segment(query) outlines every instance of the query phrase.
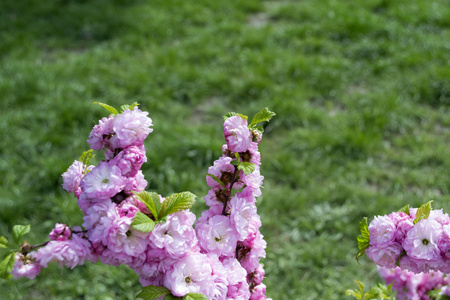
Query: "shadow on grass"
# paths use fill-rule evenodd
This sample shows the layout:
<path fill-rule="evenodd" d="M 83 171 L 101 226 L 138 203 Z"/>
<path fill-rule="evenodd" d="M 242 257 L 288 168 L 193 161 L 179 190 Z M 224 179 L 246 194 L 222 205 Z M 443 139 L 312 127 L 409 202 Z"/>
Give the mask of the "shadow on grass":
<path fill-rule="evenodd" d="M 111 39 L 125 31 L 128 27 L 125 18 L 124 10 L 140 2 L 140 0 L 114 0 L 110 1 L 102 0 L 54 0 L 50 1 L 28 0 L 19 1 L 7 0 L 0 2 L 0 54 L 5 54 L 34 45 L 41 47 L 58 48 L 72 48 L 80 51 L 99 42 Z"/>

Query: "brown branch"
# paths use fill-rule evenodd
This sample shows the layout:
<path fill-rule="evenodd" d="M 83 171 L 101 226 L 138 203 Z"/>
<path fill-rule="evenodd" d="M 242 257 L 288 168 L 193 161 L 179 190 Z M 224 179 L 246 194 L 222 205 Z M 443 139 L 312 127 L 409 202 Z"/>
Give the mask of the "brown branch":
<path fill-rule="evenodd" d="M 234 166 L 235 168 L 232 181 L 231 180 L 229 191 L 230 189 L 230 193 L 229 195 L 227 194 L 223 195 L 225 196 L 224 207 L 223 205 L 222 215 L 226 215 L 226 210 L 227 204 L 231 196 L 231 191 L 233 187 L 233 186 L 238 180 L 238 171 L 239 171 L 237 166 Z"/>

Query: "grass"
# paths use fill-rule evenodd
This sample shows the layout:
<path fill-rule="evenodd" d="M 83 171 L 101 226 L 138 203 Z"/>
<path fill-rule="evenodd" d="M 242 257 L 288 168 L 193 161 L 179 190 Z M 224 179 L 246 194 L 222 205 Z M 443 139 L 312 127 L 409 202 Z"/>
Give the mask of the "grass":
<path fill-rule="evenodd" d="M 2 141 L 0 148 L 0 234 L 7 236 L 14 224 L 32 224 L 32 233 L 28 238 L 33 244 L 43 241 L 55 222 L 80 224 L 83 219 L 74 199 L 62 191 L 60 174 L 89 146 L 85 141 L 95 121 L 107 112 L 91 104 L 96 101 L 117 105 L 139 101 L 142 109 L 149 111 L 155 125 L 146 145 L 149 162 L 143 168 L 150 189 L 163 194 L 189 190 L 202 197 L 207 190 L 204 180 L 206 170 L 220 154 L 222 138 L 221 116 L 230 110 L 252 115 L 266 106 L 278 114 L 268 126 L 262 143 L 264 190 L 258 206 L 268 247 L 265 261 L 267 294 L 274 299 L 343 299 L 344 289 L 353 288 L 353 279 L 361 279 L 369 285 L 379 281 L 374 264 L 364 258 L 360 266 L 354 260 L 359 221 L 362 217 L 388 213 L 408 203 L 415 206 L 433 199 L 435 208 L 449 209 L 450 125 L 450 69 L 448 65 L 450 10 L 445 0 L 261 1 L 93 0 L 18 1 L 7 0 L 0 2 L 0 130 Z M 125 267 L 118 268 L 90 264 L 71 270 L 51 266 L 36 280 L 0 281 L 1 299 L 133 299 L 140 288 L 136 275 Z M 197 214 L 205 207 L 199 202 L 194 209 Z"/>

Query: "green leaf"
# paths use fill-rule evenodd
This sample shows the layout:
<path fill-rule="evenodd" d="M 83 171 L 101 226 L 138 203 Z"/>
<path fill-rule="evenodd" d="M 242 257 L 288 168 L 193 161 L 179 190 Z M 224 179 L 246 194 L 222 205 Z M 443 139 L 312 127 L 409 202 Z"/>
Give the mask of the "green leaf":
<path fill-rule="evenodd" d="M 92 149 L 86 151 L 84 151 L 79 158 L 79 162 L 80 160 L 86 167 L 89 166 L 90 161 L 95 157 L 95 154 L 94 154 Z"/>
<path fill-rule="evenodd" d="M 363 295 L 365 286 L 363 282 L 356 280 L 353 281 L 358 285 L 358 286 L 361 293 L 361 295 Z"/>
<path fill-rule="evenodd" d="M 396 263 L 394 263 L 398 266 L 400 266 L 400 263 L 399 265 L 401 258 L 402 260 L 402 257 L 406 255 L 406 251 L 404 250 L 403 250 L 398 257 Z"/>
<path fill-rule="evenodd" d="M 361 299 L 361 295 L 359 291 L 355 290 L 354 290 L 349 289 L 345 290 L 345 295 L 348 296 L 352 296 L 357 299 Z"/>
<path fill-rule="evenodd" d="M 118 114 L 117 110 L 113 107 L 107 104 L 99 102 L 94 102 L 94 104 L 97 104 L 108 110 L 108 111 L 114 115 L 117 115 Z"/>
<path fill-rule="evenodd" d="M 160 286 L 155 286 L 149 285 L 151 286 L 144 287 L 141 291 L 137 296 L 137 298 L 140 298 L 146 300 L 154 300 L 160 297 L 165 295 L 170 294 L 170 290 L 164 287 Z"/>
<path fill-rule="evenodd" d="M 248 116 L 244 115 L 234 112 L 230 112 L 228 113 L 223 116 L 223 121 L 224 121 L 230 117 L 235 116 L 240 116 L 242 119 L 247 120 L 248 118 Z"/>
<path fill-rule="evenodd" d="M 276 115 L 275 113 L 271 111 L 267 108 L 265 108 L 259 112 L 254 116 L 250 125 L 249 128 L 253 128 L 254 127 L 259 123 L 269 121 L 273 118 L 272 117 Z"/>
<path fill-rule="evenodd" d="M 230 162 L 231 165 L 238 166 L 239 163 L 237 162 L 239 161 L 233 160 Z"/>
<path fill-rule="evenodd" d="M 135 107 L 140 105 L 141 104 L 137 102 L 133 102 L 129 107 L 130 110 L 133 110 L 134 108 Z"/>
<path fill-rule="evenodd" d="M 162 205 L 161 211 L 160 212 L 159 217 L 162 218 L 170 214 L 187 209 L 189 209 L 194 205 L 196 196 L 190 192 L 180 192 L 182 193 L 173 194 L 167 197 L 166 198 Z"/>
<path fill-rule="evenodd" d="M 208 300 L 208 298 L 202 294 L 200 293 L 190 293 L 186 295 L 181 299 L 186 300 Z"/>
<path fill-rule="evenodd" d="M 141 212 L 138 211 L 134 217 L 130 227 L 134 228 L 136 230 L 143 232 L 151 232 L 154 228 L 156 224 L 155 222 L 146 215 Z"/>
<path fill-rule="evenodd" d="M 364 299 L 381 299 L 388 300 L 392 299 L 391 294 L 392 284 L 388 286 L 379 283 L 374 287 L 373 287 L 364 295 Z"/>
<path fill-rule="evenodd" d="M 14 225 L 12 233 L 13 239 L 17 245 L 18 244 L 19 244 L 21 238 L 30 231 L 30 225 L 25 225 L 27 226 L 21 225 Z"/>
<path fill-rule="evenodd" d="M 370 245 L 369 233 L 367 221 L 367 217 L 364 217 L 360 223 L 360 229 L 361 233 L 357 238 L 358 245 L 359 251 L 356 256 L 356 259 L 359 263 L 359 257 L 360 257 L 365 254 L 365 251 Z"/>
<path fill-rule="evenodd" d="M 9 247 L 9 243 L 7 239 L 4 236 L 0 236 L 0 248 L 7 248 Z"/>
<path fill-rule="evenodd" d="M 129 109 L 130 106 L 128 105 L 121 105 L 120 108 L 120 113 L 122 113 L 126 110 Z"/>
<path fill-rule="evenodd" d="M 264 130 L 263 126 L 254 126 L 254 128 L 253 126 L 254 130 L 258 131 L 259 135 L 262 135 L 264 131 Z"/>
<path fill-rule="evenodd" d="M 206 175 L 209 176 L 217 182 L 223 187 L 221 188 L 225 188 L 225 185 L 219 178 L 212 174 L 207 173 Z"/>
<path fill-rule="evenodd" d="M 255 165 L 254 163 L 246 162 L 239 162 L 238 166 L 238 170 L 242 170 L 243 171 L 246 176 L 254 171 L 255 171 Z"/>
<path fill-rule="evenodd" d="M 133 192 L 138 198 L 139 200 L 145 204 L 152 214 L 156 220 L 157 221 L 159 220 L 158 215 L 161 209 L 161 206 L 160 199 L 157 193 L 153 192 L 149 192 L 144 191 L 140 192 Z"/>
<path fill-rule="evenodd" d="M 398 212 L 403 212 L 409 215 L 410 213 L 410 209 L 409 205 L 410 204 L 406 205 L 399 210 Z"/>
<path fill-rule="evenodd" d="M 122 105 L 120 108 L 120 113 L 123 113 L 125 110 L 130 109 L 128 110 L 133 110 L 134 108 L 135 107 L 139 105 L 139 103 L 137 102 L 135 102 L 130 105 Z"/>
<path fill-rule="evenodd" d="M 162 218 L 155 223 L 165 223 L 167 221 L 167 217 L 164 217 Z"/>
<path fill-rule="evenodd" d="M 155 207 L 156 213 L 159 214 L 161 210 L 161 202 L 160 198 L 158 194 L 154 192 L 151 192 L 150 195 L 153 201 L 153 203 Z M 157 216 L 154 217 L 157 218 Z"/>
<path fill-rule="evenodd" d="M 5 279 L 9 277 L 14 265 L 15 259 L 15 252 L 13 252 L 6 256 L 0 264 L 0 277 Z"/>
<path fill-rule="evenodd" d="M 413 223 L 415 224 L 421 220 L 423 219 L 427 219 L 428 218 L 432 208 L 430 204 L 434 201 L 430 201 L 426 203 L 419 207 L 416 213 L 416 217 Z"/>

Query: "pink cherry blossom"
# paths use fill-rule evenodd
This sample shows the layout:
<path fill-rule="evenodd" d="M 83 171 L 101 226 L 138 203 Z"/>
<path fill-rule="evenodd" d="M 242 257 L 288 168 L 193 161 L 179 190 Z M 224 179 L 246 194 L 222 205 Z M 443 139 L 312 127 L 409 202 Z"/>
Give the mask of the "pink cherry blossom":
<path fill-rule="evenodd" d="M 386 245 L 392 243 L 394 239 L 396 226 L 392 220 L 389 216 L 376 216 L 369 226 L 370 242 L 370 246 L 377 246 Z"/>
<path fill-rule="evenodd" d="M 439 247 L 438 249 L 438 242 L 440 237 L 442 233 L 442 225 L 436 221 L 428 219 L 422 219 L 411 229 L 409 230 L 405 239 L 402 245 L 409 257 L 417 259 L 433 260 L 441 258 Z"/>
<path fill-rule="evenodd" d="M 14 266 L 11 272 L 14 279 L 19 279 L 17 278 L 25 277 L 29 279 L 33 279 L 39 274 L 41 270 L 41 266 L 35 260 L 35 252 L 31 252 L 33 253 L 29 253 L 25 256 L 20 253 L 15 253 L 15 261 Z"/>
<path fill-rule="evenodd" d="M 83 177 L 86 170 L 86 167 L 82 162 L 75 160 L 71 166 L 67 169 L 67 171 L 62 174 L 63 180 L 63 188 L 68 192 L 78 192 L 79 189 L 80 191 L 80 184 L 81 180 Z"/>
<path fill-rule="evenodd" d="M 60 265 L 64 265 L 72 269 L 76 266 L 84 264 L 85 261 L 96 261 L 92 251 L 91 243 L 87 240 L 77 234 L 73 234 L 71 240 L 61 241 L 51 241 L 45 246 L 39 249 L 36 253 L 36 260 L 42 267 L 46 268 L 49 263 L 55 261 Z"/>
<path fill-rule="evenodd" d="M 394 268 L 397 261 L 402 251 L 402 248 L 400 244 L 394 242 L 390 244 L 383 244 L 379 246 L 370 246 L 367 250 L 366 248 L 366 253 L 371 260 L 372 260 L 379 266 L 387 268 Z"/>
<path fill-rule="evenodd" d="M 226 119 L 224 123 L 224 132 L 225 138 L 227 142 L 228 149 L 233 152 L 244 152 L 248 150 L 252 142 L 252 136 L 247 126 L 247 121 L 239 116 L 233 116 Z"/>
<path fill-rule="evenodd" d="M 71 230 L 70 229 L 67 225 L 58 223 L 56 225 L 55 223 L 55 228 L 50 232 L 49 237 L 50 240 L 59 241 L 63 241 L 68 240 L 71 234 Z"/>
<path fill-rule="evenodd" d="M 208 253 L 214 253 L 218 255 L 233 256 L 236 247 L 237 239 L 235 231 L 230 226 L 230 222 L 228 217 L 220 215 L 217 215 L 210 218 L 207 223 L 200 224 L 196 226 L 196 229 L 198 236 L 200 244 Z"/>
<path fill-rule="evenodd" d="M 111 198 L 118 193 L 123 190 L 124 186 L 124 178 L 122 177 L 120 169 L 117 166 L 108 164 L 107 162 L 100 162 L 97 167 L 96 167 L 82 179 L 81 184 L 82 191 L 86 194 L 86 197 L 95 201 L 99 201 Z"/>
<path fill-rule="evenodd" d="M 112 126 L 115 134 L 111 139 L 110 144 L 116 149 L 124 149 L 130 146 L 143 144 L 142 143 L 153 130 L 151 127 L 152 125 L 152 119 L 147 116 L 149 112 L 143 112 L 136 107 L 132 110 L 126 110 L 121 114 L 114 117 Z"/>
<path fill-rule="evenodd" d="M 87 141 L 91 145 L 91 149 L 99 151 L 103 149 L 107 149 L 110 145 L 109 142 L 114 133 L 112 125 L 113 125 L 113 116 L 109 116 L 108 118 L 103 118 L 100 120 L 98 125 L 95 125 L 91 132 Z"/>
<path fill-rule="evenodd" d="M 196 253 L 192 253 L 194 254 L 188 255 L 181 259 L 174 265 L 172 270 L 168 271 L 165 275 L 164 280 L 164 286 L 170 289 L 173 295 L 182 297 L 189 293 L 199 293 L 208 289 L 212 283 L 212 276 L 211 278 L 212 270 L 211 265 L 205 262 L 206 258 L 206 254 Z"/>
<path fill-rule="evenodd" d="M 143 163 L 147 162 L 144 145 L 138 146 L 131 146 L 126 148 L 119 152 L 119 154 L 113 158 L 110 162 L 110 164 L 115 165 L 121 170 L 121 175 L 128 177 L 134 177 L 140 169 Z"/>

